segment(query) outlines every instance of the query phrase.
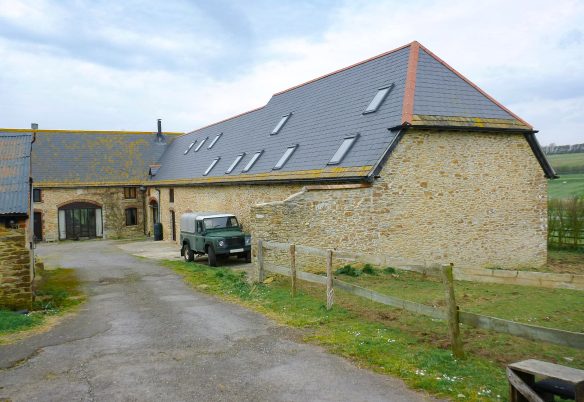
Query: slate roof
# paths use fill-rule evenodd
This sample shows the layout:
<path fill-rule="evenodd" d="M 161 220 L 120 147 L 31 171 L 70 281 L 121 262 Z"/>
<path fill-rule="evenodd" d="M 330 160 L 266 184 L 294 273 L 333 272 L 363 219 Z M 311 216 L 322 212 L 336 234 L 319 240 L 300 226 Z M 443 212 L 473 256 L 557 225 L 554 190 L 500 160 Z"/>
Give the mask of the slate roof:
<path fill-rule="evenodd" d="M 29 193 L 30 161 L 32 135 L 28 133 L 0 133 L 0 215 L 5 214 L 28 214 L 30 193 Z"/>
<path fill-rule="evenodd" d="M 362 180 L 375 174 L 376 168 L 385 160 L 401 130 L 411 126 L 512 130 L 533 134 L 532 127 L 497 102 L 417 42 L 413 42 L 407 45 L 273 95 L 265 106 L 196 130 L 176 139 L 160 159 L 160 167 L 151 179 L 158 183 L 203 183 L 256 182 L 278 180 Z M 356 134 L 361 135 L 339 165 L 327 165 L 345 137 Z M 376 113 L 362 114 L 380 88 L 390 84 L 394 87 Z M 289 146 L 296 144 L 298 147 L 281 170 L 272 169 Z M 269 135 L 282 117 L 290 112 L 292 115 L 277 135 Z M 249 172 L 241 171 L 255 153 L 263 150 L 263 154 Z M 225 173 L 240 152 L 246 154 L 231 175 Z M 208 175 L 203 175 L 215 158 L 221 158 Z M 211 149 L 207 147 L 217 135 L 222 135 Z M 207 137 L 206 144 L 196 153 L 196 146 Z M 196 145 L 185 155 L 187 148 L 195 140 Z"/>
<path fill-rule="evenodd" d="M 156 133 L 144 132 L 41 130 L 35 130 L 35 140 L 32 146 L 32 175 L 36 187 L 55 187 L 88 185 L 143 184 L 147 179 L 150 165 L 159 159 L 168 145 L 179 133 L 165 133 L 166 143 L 156 142 Z M 0 129 L 0 136 L 15 132 L 27 132 L 30 137 L 31 130 L 20 130 Z"/>

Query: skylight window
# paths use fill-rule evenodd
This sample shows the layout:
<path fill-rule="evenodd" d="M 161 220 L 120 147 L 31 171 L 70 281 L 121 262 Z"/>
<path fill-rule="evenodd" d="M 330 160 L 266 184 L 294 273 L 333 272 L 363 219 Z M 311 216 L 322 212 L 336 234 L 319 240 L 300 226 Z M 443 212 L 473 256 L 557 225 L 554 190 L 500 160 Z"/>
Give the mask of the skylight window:
<path fill-rule="evenodd" d="M 208 138 L 209 137 L 207 137 L 202 140 L 201 141 L 197 146 L 198 147 L 196 147 L 194 152 L 198 152 L 204 144 Z"/>
<path fill-rule="evenodd" d="M 364 114 L 373 113 L 377 111 L 393 87 L 394 85 L 392 82 L 392 84 L 379 88 L 376 94 L 367 107 L 363 113 Z"/>
<path fill-rule="evenodd" d="M 340 146 L 331 159 L 327 164 L 332 165 L 338 164 L 341 162 L 352 147 L 358 138 L 360 134 L 355 134 L 344 139 Z"/>
<path fill-rule="evenodd" d="M 297 144 L 287 148 L 287 149 L 280 159 L 273 168 L 273 170 L 278 170 L 282 168 L 286 163 L 294 152 L 298 146 Z"/>
<path fill-rule="evenodd" d="M 276 126 L 271 133 L 271 135 L 273 135 L 278 134 L 290 117 L 291 117 L 292 113 L 289 113 L 289 114 L 282 116 L 282 117 Z"/>
<path fill-rule="evenodd" d="M 245 155 L 245 153 L 240 153 L 242 154 L 237 155 L 236 159 L 233 162 L 229 167 L 225 173 L 228 174 L 230 174 L 235 168 L 239 163 Z"/>
<path fill-rule="evenodd" d="M 251 159 L 244 168 L 242 172 L 248 172 L 254 165 L 263 153 L 263 149 L 262 151 L 259 151 L 254 154 Z"/>
<path fill-rule="evenodd" d="M 196 142 L 196 140 L 192 142 L 184 152 L 184 155 L 186 155 L 191 149 L 195 144 Z"/>
<path fill-rule="evenodd" d="M 221 133 L 217 135 L 213 140 L 208 147 L 208 149 L 211 149 L 216 143 L 222 135 L 224 133 Z"/>
<path fill-rule="evenodd" d="M 204 173 L 203 175 L 206 176 L 208 175 L 218 162 L 221 158 L 219 156 L 212 161 L 210 165 Z"/>

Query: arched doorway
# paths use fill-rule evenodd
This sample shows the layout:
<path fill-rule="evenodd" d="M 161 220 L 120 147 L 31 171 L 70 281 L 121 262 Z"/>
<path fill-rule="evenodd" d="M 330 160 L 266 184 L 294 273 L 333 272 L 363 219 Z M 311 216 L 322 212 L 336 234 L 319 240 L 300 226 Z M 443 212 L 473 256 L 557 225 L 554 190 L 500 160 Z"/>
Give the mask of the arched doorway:
<path fill-rule="evenodd" d="M 102 210 L 100 205 L 88 202 L 73 202 L 60 206 L 58 210 L 59 240 L 67 239 L 71 240 L 88 239 L 103 236 L 103 231 Z"/>
<path fill-rule="evenodd" d="M 153 199 L 151 200 L 150 201 L 150 206 L 152 214 L 152 227 L 157 223 L 159 222 L 159 208 L 157 200 Z"/>

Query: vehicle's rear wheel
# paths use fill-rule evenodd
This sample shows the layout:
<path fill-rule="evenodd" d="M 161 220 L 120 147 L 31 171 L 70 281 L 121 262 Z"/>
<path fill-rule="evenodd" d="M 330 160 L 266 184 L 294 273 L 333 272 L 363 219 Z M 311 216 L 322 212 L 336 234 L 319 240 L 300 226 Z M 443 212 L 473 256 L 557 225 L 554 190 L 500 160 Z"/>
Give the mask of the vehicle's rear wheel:
<path fill-rule="evenodd" d="M 189 244 L 184 244 L 183 247 L 183 257 L 185 262 L 190 262 L 194 260 L 194 253 L 190 248 Z"/>
<path fill-rule="evenodd" d="M 217 265 L 217 257 L 214 250 L 213 246 L 209 246 L 207 252 L 208 258 L 208 262 L 209 266 L 216 267 Z"/>

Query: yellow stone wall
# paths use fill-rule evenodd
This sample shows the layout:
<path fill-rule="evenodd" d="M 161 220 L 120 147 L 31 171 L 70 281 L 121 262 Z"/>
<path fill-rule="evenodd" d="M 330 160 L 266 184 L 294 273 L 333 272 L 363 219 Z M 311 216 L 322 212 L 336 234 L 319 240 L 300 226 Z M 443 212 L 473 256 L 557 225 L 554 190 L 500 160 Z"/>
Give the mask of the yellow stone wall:
<path fill-rule="evenodd" d="M 307 191 L 287 201 L 257 206 L 252 215 L 254 243 L 258 238 L 324 248 L 336 248 L 351 251 L 387 255 L 427 264 L 452 262 L 459 267 L 496 267 L 541 266 L 547 259 L 547 181 L 541 168 L 522 134 L 486 134 L 458 132 L 412 131 L 407 132 L 392 154 L 372 187 L 367 189 Z"/>
<path fill-rule="evenodd" d="M 25 231 L 21 229 L 6 229 L 0 226 L 0 308 L 15 309 L 30 309 L 32 300 L 31 275 L 31 257 L 26 238 Z"/>
<path fill-rule="evenodd" d="M 42 195 L 42 202 L 34 202 L 34 212 L 42 212 L 43 240 L 58 240 L 58 208 L 64 204 L 72 202 L 89 202 L 98 203 L 102 208 L 104 232 L 104 238 L 113 238 L 118 237 L 117 229 L 121 229 L 120 237 L 130 237 L 143 235 L 143 194 L 137 189 L 137 199 L 124 199 L 123 187 L 96 187 L 74 188 L 41 188 Z M 124 208 L 137 207 L 138 224 L 133 226 L 125 226 Z M 111 210 L 111 204 L 117 204 L 119 213 L 113 216 Z"/>

